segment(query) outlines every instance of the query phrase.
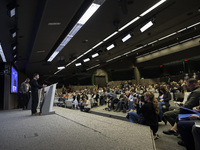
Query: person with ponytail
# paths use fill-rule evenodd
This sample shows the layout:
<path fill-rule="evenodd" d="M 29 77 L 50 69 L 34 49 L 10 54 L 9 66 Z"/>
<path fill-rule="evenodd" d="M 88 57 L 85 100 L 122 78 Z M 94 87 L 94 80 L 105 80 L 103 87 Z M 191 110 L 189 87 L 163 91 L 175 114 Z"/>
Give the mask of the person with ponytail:
<path fill-rule="evenodd" d="M 154 136 L 156 136 L 156 132 L 158 131 L 158 117 L 159 111 L 158 102 L 153 93 L 149 91 L 144 94 L 144 97 L 145 103 L 141 108 L 140 107 L 136 113 L 136 110 L 132 110 L 127 114 L 127 118 L 128 118 L 130 122 L 135 123 L 137 123 L 150 126 L 150 127 L 153 132 Z"/>

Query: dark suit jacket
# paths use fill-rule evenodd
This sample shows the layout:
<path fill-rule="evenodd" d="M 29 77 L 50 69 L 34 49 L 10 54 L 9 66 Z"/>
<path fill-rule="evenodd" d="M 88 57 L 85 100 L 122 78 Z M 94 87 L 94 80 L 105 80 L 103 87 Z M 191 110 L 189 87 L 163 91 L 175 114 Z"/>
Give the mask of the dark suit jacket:
<path fill-rule="evenodd" d="M 33 79 L 31 81 L 31 92 L 33 93 L 34 92 L 38 92 L 38 89 L 42 88 L 43 86 L 38 84 L 37 80 Z"/>
<path fill-rule="evenodd" d="M 194 107 L 199 105 L 200 95 L 200 88 L 197 88 L 193 90 L 188 97 L 186 103 L 182 106 L 190 109 L 192 109 Z M 188 112 L 182 109 L 180 110 L 180 114 L 183 114 L 188 113 Z"/>

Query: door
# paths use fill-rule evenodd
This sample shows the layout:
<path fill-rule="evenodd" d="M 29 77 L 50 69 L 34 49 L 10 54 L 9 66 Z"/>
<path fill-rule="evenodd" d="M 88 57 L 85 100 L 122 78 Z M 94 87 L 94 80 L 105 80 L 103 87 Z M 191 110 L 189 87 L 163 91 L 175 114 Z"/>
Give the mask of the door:
<path fill-rule="evenodd" d="M 106 77 L 104 76 L 95 76 L 95 85 L 98 85 L 98 87 L 106 87 Z"/>

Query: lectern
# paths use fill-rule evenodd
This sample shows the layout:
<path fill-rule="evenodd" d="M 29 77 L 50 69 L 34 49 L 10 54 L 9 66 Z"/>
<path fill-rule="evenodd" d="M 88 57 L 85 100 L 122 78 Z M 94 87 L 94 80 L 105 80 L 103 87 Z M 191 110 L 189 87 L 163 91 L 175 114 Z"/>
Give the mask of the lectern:
<path fill-rule="evenodd" d="M 53 84 L 44 88 L 44 97 L 40 107 L 40 115 L 54 114 L 56 112 L 52 110 L 54 100 L 56 88 L 57 83 L 55 84 Z"/>

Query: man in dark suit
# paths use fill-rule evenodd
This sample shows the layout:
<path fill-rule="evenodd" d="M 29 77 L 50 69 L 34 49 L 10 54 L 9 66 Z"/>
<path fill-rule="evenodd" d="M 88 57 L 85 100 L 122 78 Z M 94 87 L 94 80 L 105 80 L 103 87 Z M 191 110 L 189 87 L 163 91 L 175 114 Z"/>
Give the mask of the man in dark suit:
<path fill-rule="evenodd" d="M 39 85 L 37 81 L 39 78 L 39 74 L 35 73 L 32 80 L 31 81 L 31 88 L 32 102 L 32 107 L 31 109 L 32 115 L 39 115 L 39 113 L 37 113 L 37 108 L 39 99 L 38 101 L 39 98 L 38 97 L 38 89 L 46 87 L 47 85 L 42 84 L 44 85 Z"/>
<path fill-rule="evenodd" d="M 186 103 L 183 106 L 183 107 L 191 109 L 194 109 L 192 108 L 199 105 L 200 90 L 197 80 L 193 78 L 192 78 L 188 80 L 187 81 L 187 85 L 191 92 L 187 99 Z M 164 134 L 168 134 L 169 135 L 173 134 L 176 135 L 177 133 L 177 125 L 176 120 L 178 116 L 178 114 L 189 114 L 187 113 L 189 112 L 184 109 L 180 109 L 182 110 L 169 111 L 164 113 L 164 116 L 167 121 L 172 125 L 172 128 L 169 130 L 163 131 Z"/>

